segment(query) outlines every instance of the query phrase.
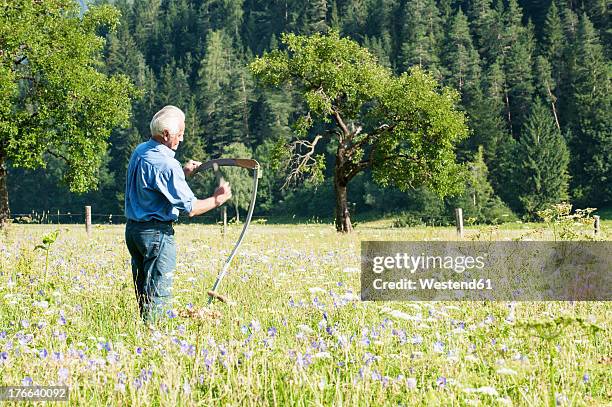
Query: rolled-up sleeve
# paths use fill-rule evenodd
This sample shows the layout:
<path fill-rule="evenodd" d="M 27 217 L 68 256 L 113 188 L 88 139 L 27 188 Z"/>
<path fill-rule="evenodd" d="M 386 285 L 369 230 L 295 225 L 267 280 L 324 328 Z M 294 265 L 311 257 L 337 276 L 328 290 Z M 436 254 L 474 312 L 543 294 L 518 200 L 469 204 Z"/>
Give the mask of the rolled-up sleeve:
<path fill-rule="evenodd" d="M 160 179 L 157 183 L 159 190 L 168 200 L 172 206 L 182 212 L 187 214 L 191 212 L 196 198 L 186 181 L 184 173 L 179 164 L 171 166 L 166 170 L 159 174 Z"/>

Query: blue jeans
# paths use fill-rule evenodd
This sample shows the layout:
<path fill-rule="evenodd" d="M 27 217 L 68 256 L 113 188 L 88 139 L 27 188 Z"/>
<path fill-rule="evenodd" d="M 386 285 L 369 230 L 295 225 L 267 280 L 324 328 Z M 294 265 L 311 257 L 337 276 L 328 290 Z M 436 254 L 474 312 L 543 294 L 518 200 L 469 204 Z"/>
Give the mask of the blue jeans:
<path fill-rule="evenodd" d="M 131 263 L 135 290 L 141 316 L 145 322 L 155 322 L 163 316 L 171 299 L 171 292 L 176 260 L 176 247 L 173 226 L 169 223 L 153 221 L 141 223 L 130 222 L 126 225 L 125 236 L 127 246 L 132 258 Z"/>

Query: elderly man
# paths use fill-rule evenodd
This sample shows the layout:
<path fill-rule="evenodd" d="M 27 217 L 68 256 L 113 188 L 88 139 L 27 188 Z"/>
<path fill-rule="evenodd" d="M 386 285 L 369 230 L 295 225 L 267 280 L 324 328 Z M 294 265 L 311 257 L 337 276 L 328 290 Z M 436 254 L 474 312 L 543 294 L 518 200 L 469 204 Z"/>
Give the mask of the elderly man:
<path fill-rule="evenodd" d="M 199 215 L 219 206 L 232 197 L 230 185 L 226 183 L 217 188 L 212 197 L 200 200 L 196 198 L 186 182 L 186 177 L 192 174 L 202 163 L 190 160 L 183 168 L 174 157 L 176 149 L 183 138 L 185 123 L 185 115 L 178 107 L 166 106 L 155 114 L 150 123 L 151 139 L 137 146 L 130 159 L 127 174 L 125 197 L 125 210 L 127 221 L 125 235 L 127 246 L 132 258 L 132 267 L 133 279 L 141 317 L 147 322 L 156 322 L 164 313 L 170 298 L 176 259 L 176 251 L 173 224 L 178 218 L 180 212 L 186 213 L 191 217 Z"/>

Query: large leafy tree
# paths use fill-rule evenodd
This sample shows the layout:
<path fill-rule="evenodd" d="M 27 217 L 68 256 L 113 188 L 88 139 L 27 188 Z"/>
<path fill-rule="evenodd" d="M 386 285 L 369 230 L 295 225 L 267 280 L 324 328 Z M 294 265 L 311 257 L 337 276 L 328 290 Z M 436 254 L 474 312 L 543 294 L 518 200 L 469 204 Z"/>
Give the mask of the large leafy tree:
<path fill-rule="evenodd" d="M 101 27 L 113 27 L 118 19 L 118 12 L 110 6 L 91 8 L 80 18 L 78 3 L 71 0 L 39 1 L 24 0 L 2 0 L 0 4 L 0 220 L 5 221 L 9 215 L 6 166 L 9 162 L 14 166 L 31 169 L 45 166 L 48 155 L 59 158 L 66 164 L 63 179 L 73 191 L 85 191 L 96 186 L 98 172 L 106 151 L 108 138 L 112 128 L 127 121 L 130 110 L 130 97 L 134 89 L 125 76 L 109 77 L 97 70 L 105 40 L 97 34 Z"/>
<path fill-rule="evenodd" d="M 427 186 L 441 195 L 453 194 L 461 189 L 459 179 L 465 169 L 455 162 L 454 145 L 467 136 L 464 114 L 455 109 L 459 94 L 449 88 L 441 88 L 433 77 L 417 67 L 399 76 L 395 76 L 386 68 L 380 65 L 368 51 L 349 39 L 341 38 L 336 31 L 326 35 L 317 34 L 310 37 L 287 34 L 282 37 L 287 51 L 275 50 L 254 61 L 250 66 L 254 74 L 263 84 L 275 86 L 291 83 L 299 89 L 305 101 L 306 114 L 295 123 L 297 140 L 289 145 L 290 179 L 305 174 L 316 178 L 321 176 L 325 165 L 322 154 L 317 156 L 317 144 L 324 139 L 335 150 L 333 164 L 336 230 L 340 232 L 350 232 L 352 228 L 347 200 L 347 187 L 352 178 L 366 169 L 371 169 L 375 180 L 382 185 L 392 185 L 404 190 L 421 185 Z"/>

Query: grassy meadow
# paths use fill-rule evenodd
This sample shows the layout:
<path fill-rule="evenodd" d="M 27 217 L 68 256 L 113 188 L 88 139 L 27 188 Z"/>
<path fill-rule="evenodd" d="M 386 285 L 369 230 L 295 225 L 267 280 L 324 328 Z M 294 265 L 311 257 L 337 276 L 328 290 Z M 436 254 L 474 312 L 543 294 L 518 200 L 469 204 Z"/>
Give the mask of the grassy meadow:
<path fill-rule="evenodd" d="M 612 339 L 610 324 L 612 307 L 609 302 L 491 302 L 398 302 L 376 303 L 359 301 L 360 240 L 456 240 L 454 228 L 390 228 L 387 221 L 360 224 L 352 236 L 339 236 L 329 224 L 297 225 L 253 224 L 219 291 L 236 304 L 213 303 L 218 318 L 181 318 L 183 311 L 205 307 L 207 294 L 241 230 L 235 225 L 223 239 L 219 225 L 176 225 L 178 251 L 173 310 L 157 329 L 149 329 L 139 321 L 122 225 L 95 226 L 89 240 L 82 225 L 10 225 L 0 238 L 0 385 L 70 385 L 70 405 L 249 405 L 348 405 L 478 405 L 511 406 L 574 405 L 598 406 L 612 404 Z M 468 228 L 465 239 L 490 240 L 526 239 L 552 240 L 555 230 L 540 224 Z M 524 324 L 551 323 L 557 317 L 567 317 L 569 322 L 548 339 L 533 334 Z M 59 228 L 58 240 L 41 248 L 43 236 Z M 610 223 L 605 221 L 601 238 L 610 240 Z"/>

